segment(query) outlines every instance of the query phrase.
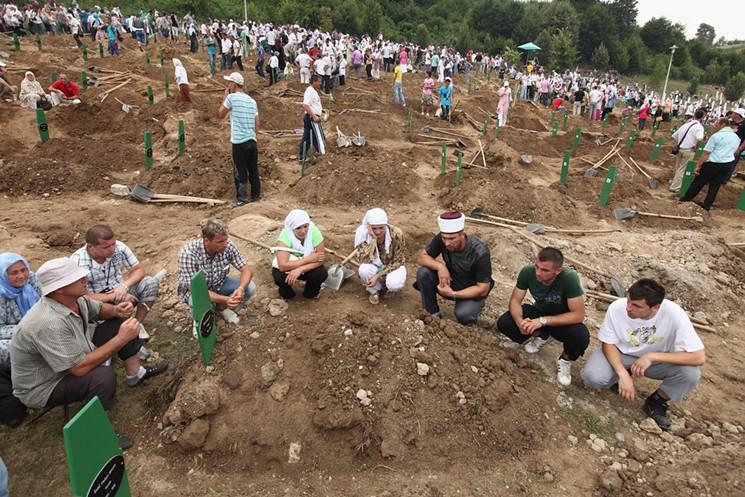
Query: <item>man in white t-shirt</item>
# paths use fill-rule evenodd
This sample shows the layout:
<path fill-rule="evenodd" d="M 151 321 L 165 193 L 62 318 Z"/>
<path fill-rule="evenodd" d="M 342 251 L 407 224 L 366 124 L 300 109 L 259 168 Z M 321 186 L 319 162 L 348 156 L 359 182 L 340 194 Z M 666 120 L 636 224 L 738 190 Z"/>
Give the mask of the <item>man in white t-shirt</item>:
<path fill-rule="evenodd" d="M 321 77 L 317 74 L 313 74 L 310 79 L 310 86 L 307 87 L 304 93 L 303 105 L 304 113 L 304 130 L 303 137 L 299 146 L 299 162 L 303 163 L 306 157 L 310 155 L 313 147 L 319 155 L 325 154 L 325 136 L 321 127 L 322 105 L 318 91 L 321 85 Z"/>
<path fill-rule="evenodd" d="M 657 281 L 650 279 L 640 279 L 628 289 L 628 297 L 614 302 L 610 305 L 598 334 L 603 346 L 590 356 L 581 372 L 585 384 L 588 388 L 599 389 L 611 388 L 628 401 L 634 400 L 636 393 L 633 378 L 645 377 L 663 381 L 662 385 L 645 400 L 643 410 L 664 430 L 670 430 L 671 423 L 667 415 L 668 401 L 681 402 L 687 394 L 697 386 L 701 377 L 700 367 L 705 363 L 704 345 L 696 333 L 686 312 L 672 301 L 665 299 L 665 289 Z"/>
<path fill-rule="evenodd" d="M 310 67 L 312 63 L 312 58 L 303 50 L 297 57 L 295 60 L 295 64 L 297 64 L 299 68 L 300 80 L 300 84 L 308 84 L 310 80 Z"/>

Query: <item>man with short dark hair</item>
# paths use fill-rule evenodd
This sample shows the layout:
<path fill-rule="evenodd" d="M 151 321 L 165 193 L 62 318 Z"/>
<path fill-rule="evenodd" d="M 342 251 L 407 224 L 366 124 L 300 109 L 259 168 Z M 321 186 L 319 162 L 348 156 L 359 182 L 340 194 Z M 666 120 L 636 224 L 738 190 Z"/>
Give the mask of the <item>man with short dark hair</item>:
<path fill-rule="evenodd" d="M 455 301 L 454 313 L 458 322 L 467 325 L 476 323 L 494 283 L 491 274 L 491 262 L 489 249 L 479 238 L 465 233 L 465 217 L 461 212 L 452 211 L 441 214 L 437 219 L 440 231 L 418 255 L 417 262 L 421 266 L 417 273 L 414 286 L 421 294 L 422 307 L 432 316 L 441 317 L 437 299 L 438 295 L 446 299 Z M 437 260 L 438 255 L 442 257 L 442 262 Z"/>
<path fill-rule="evenodd" d="M 688 162 L 694 160 L 695 153 L 704 137 L 704 128 L 701 123 L 706 113 L 701 109 L 695 111 L 693 118 L 679 128 L 672 136 L 679 148 L 678 154 L 676 156 L 674 171 L 674 175 L 670 185 L 669 190 L 673 192 L 678 193 L 682 185 L 682 182 Z"/>
<path fill-rule="evenodd" d="M 68 258 L 58 258 L 46 262 L 35 272 L 44 297 L 35 304 L 19 323 L 11 343 L 11 366 L 14 395 L 29 407 L 40 408 L 81 401 L 86 402 L 97 395 L 106 411 L 116 405 L 116 375 L 107 362 L 115 354 L 123 361 L 129 387 L 139 386 L 146 379 L 160 374 L 168 368 L 166 362 L 143 368 L 137 354 L 143 342 L 138 338 L 139 322 L 132 316 L 133 308 L 131 302 L 124 301 L 114 305 L 93 300 L 87 296 L 87 271 Z M 132 446 L 132 438 L 120 436 L 121 446 Z"/>
<path fill-rule="evenodd" d="M 255 100 L 244 92 L 244 78 L 240 73 L 234 72 L 224 78 L 228 83 L 224 100 L 218 111 L 218 116 L 221 120 L 230 113 L 232 154 L 234 165 L 234 177 L 236 192 L 236 201 L 233 206 L 238 207 L 250 202 L 258 202 L 261 197 L 261 186 L 258 163 L 257 133 L 259 125 L 259 112 Z M 250 200 L 246 194 L 246 187 L 249 182 L 251 187 Z"/>
<path fill-rule="evenodd" d="M 310 86 L 307 87 L 304 93 L 303 105 L 304 113 L 303 119 L 304 127 L 303 137 L 300 143 L 298 156 L 301 163 L 304 159 L 303 154 L 309 155 L 311 147 L 315 147 L 316 152 L 321 155 L 325 154 L 326 150 L 325 145 L 325 136 L 321 125 L 322 107 L 320 96 L 318 92 L 321 86 L 321 77 L 317 74 L 313 74 L 310 78 Z"/>
<path fill-rule="evenodd" d="M 685 311 L 672 301 L 665 299 L 665 289 L 657 281 L 650 279 L 640 279 L 628 289 L 628 296 L 610 304 L 598 334 L 602 347 L 593 352 L 581 372 L 586 387 L 596 389 L 612 388 L 628 401 L 634 400 L 636 393 L 633 378 L 645 377 L 663 381 L 662 385 L 645 400 L 644 411 L 664 430 L 670 430 L 671 423 L 667 416 L 668 401 L 681 402 L 688 393 L 697 387 L 701 377 L 700 367 L 705 363 L 704 346 Z"/>
<path fill-rule="evenodd" d="M 190 290 L 191 280 L 200 270 L 204 272 L 210 299 L 225 321 L 234 324 L 239 324 L 239 318 L 235 310 L 256 293 L 256 286 L 252 279 L 252 270 L 234 243 L 229 238 L 230 233 L 226 223 L 217 219 L 207 219 L 202 222 L 201 237 L 190 241 L 180 250 L 178 258 L 178 293 L 181 300 L 191 306 L 192 298 Z M 228 277 L 231 265 L 240 271 L 240 278 Z"/>
<path fill-rule="evenodd" d="M 516 285 L 512 292 L 509 303 L 509 310 L 500 317 L 497 324 L 498 330 L 513 341 L 521 344 L 525 343 L 524 350 L 532 354 L 540 351 L 551 337 L 563 343 L 563 351 L 556 364 L 558 382 L 565 387 L 571 384 L 571 364 L 583 355 L 589 344 L 589 331 L 583 323 L 585 315 L 584 302 L 584 292 L 580 284 L 579 275 L 570 269 L 563 267 L 563 255 L 560 250 L 552 247 L 545 247 L 539 251 L 535 263 L 523 267 L 518 276 Z M 523 303 L 528 290 L 535 301 L 533 305 Z"/>
<path fill-rule="evenodd" d="M 54 106 L 61 105 L 76 105 L 81 103 L 80 96 L 80 89 L 71 81 L 70 81 L 65 73 L 61 73 L 58 80 L 54 82 L 48 89 L 51 98 L 51 102 Z"/>

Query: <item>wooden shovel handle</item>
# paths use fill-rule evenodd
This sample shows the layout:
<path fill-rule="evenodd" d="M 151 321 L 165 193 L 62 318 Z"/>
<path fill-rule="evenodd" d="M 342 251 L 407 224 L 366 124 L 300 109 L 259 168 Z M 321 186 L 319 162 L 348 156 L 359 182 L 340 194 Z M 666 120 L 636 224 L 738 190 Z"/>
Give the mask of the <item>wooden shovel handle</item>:
<path fill-rule="evenodd" d="M 670 219 L 687 220 L 691 220 L 701 222 L 703 222 L 703 218 L 699 216 L 691 216 L 693 217 L 661 214 L 648 212 L 637 211 L 636 214 L 644 216 L 662 218 Z"/>

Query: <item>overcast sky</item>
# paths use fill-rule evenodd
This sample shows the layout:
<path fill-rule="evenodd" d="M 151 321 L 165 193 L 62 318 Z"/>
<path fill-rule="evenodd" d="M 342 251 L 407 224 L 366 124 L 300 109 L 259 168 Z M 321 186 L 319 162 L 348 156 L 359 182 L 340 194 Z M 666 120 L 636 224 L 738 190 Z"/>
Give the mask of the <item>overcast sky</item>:
<path fill-rule="evenodd" d="M 674 22 L 683 24 L 686 28 L 686 38 L 694 37 L 699 24 L 703 22 L 712 25 L 715 29 L 717 37 L 723 36 L 727 39 L 745 39 L 745 0 L 707 0 L 703 1 L 685 0 L 638 0 L 638 24 L 642 25 L 653 17 L 666 17 Z"/>

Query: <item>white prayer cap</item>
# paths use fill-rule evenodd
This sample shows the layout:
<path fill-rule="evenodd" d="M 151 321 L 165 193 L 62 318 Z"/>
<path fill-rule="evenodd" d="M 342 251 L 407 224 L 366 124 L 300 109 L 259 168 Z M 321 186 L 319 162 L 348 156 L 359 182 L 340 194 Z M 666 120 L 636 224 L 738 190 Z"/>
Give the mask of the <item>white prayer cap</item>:
<path fill-rule="evenodd" d="M 438 218 L 438 223 L 441 233 L 449 234 L 456 233 L 463 231 L 465 227 L 465 215 L 458 211 L 448 211 L 441 214 Z"/>

